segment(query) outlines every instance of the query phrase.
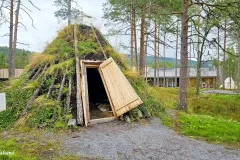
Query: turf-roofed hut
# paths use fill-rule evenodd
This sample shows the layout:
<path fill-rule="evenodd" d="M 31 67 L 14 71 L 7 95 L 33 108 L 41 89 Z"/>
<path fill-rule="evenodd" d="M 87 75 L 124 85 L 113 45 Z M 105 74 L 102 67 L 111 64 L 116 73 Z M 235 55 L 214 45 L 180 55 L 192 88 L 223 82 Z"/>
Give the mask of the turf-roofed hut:
<path fill-rule="evenodd" d="M 34 55 L 25 72 L 16 83 L 18 88 L 30 90 L 26 99 L 25 105 L 23 106 L 18 114 L 18 124 L 29 124 L 33 126 L 40 124 L 44 126 L 53 123 L 59 122 L 59 126 L 64 125 L 60 122 L 65 122 L 71 119 L 77 119 L 77 124 L 86 125 L 108 121 L 118 117 L 143 103 L 124 75 L 121 70 L 127 70 L 127 67 L 119 54 L 114 51 L 98 30 L 92 27 L 84 25 L 78 25 L 74 35 L 74 26 L 70 25 L 59 32 L 57 37 L 53 42 L 48 45 L 43 53 Z M 77 53 L 75 54 L 76 49 Z"/>

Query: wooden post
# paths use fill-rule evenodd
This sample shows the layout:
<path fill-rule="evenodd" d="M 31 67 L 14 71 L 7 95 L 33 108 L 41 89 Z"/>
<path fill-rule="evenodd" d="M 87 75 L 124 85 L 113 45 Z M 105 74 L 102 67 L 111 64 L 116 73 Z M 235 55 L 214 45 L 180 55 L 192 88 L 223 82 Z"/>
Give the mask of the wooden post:
<path fill-rule="evenodd" d="M 72 75 L 70 75 L 69 78 L 69 84 L 68 89 L 67 102 L 67 110 L 66 108 L 67 112 L 71 107 L 71 99 L 72 85 Z"/>
<path fill-rule="evenodd" d="M 49 88 L 46 98 L 49 98 L 52 88 L 53 90 L 54 84 L 55 83 L 58 73 L 58 69 L 55 74 L 54 78 Z"/>
<path fill-rule="evenodd" d="M 61 84 L 61 85 L 58 96 L 57 101 L 60 101 L 63 94 L 62 92 L 65 84 L 66 78 L 66 72 L 63 76 L 63 78 Z"/>
<path fill-rule="evenodd" d="M 76 75 L 77 91 L 76 97 L 77 101 L 77 122 L 79 125 L 83 125 L 83 111 L 82 104 L 81 93 L 81 89 L 80 91 L 81 87 L 80 82 L 81 82 L 80 75 L 80 62 L 79 57 L 77 53 L 78 52 L 77 45 L 78 41 L 77 40 L 77 26 L 75 23 L 74 28 L 74 41 L 75 51 L 76 67 Z"/>
<path fill-rule="evenodd" d="M 34 101 L 36 99 L 40 92 L 42 88 L 47 77 L 45 77 L 42 81 L 38 88 L 34 91 L 34 93 L 30 99 L 27 103 L 19 117 L 19 121 L 24 115 L 28 114 L 27 113 Z"/>

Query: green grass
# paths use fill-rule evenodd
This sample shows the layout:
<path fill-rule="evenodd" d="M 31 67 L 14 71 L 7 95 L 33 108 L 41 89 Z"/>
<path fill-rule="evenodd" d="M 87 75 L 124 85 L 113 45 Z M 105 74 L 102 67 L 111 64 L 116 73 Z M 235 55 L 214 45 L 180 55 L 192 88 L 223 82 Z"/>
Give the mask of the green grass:
<path fill-rule="evenodd" d="M 194 112 L 200 114 L 204 114 L 221 117 L 235 120 L 240 121 L 240 95 L 202 95 L 199 99 L 195 98 L 191 99 L 189 104 L 193 111 Z"/>
<path fill-rule="evenodd" d="M 26 152 L 27 151 L 22 150 L 20 145 L 18 144 L 16 139 L 10 139 L 6 140 L 1 140 L 0 143 L 0 159 L 3 160 L 22 160 L 20 159 L 29 160 L 33 160 L 37 159 L 37 157 L 33 155 Z M 1 155 L 1 152 L 11 152 L 12 154 L 13 155 L 4 154 L 2 153 Z"/>
<path fill-rule="evenodd" d="M 5 131 L 8 133 L 6 134 L 0 133 L 0 160 L 44 160 L 48 159 L 55 160 L 77 160 L 81 159 L 90 160 L 94 159 L 83 155 L 73 155 L 65 152 L 64 148 L 61 148 L 60 141 L 61 143 L 62 138 L 55 138 L 62 135 L 61 133 L 51 132 L 45 130 L 41 130 L 37 129 L 39 130 L 33 130 L 26 132 L 21 132 L 13 130 L 9 131 Z M 13 153 L 12 155 L 2 154 L 4 152 L 9 152 Z M 101 158 L 98 159 L 101 160 Z M 49 138 L 44 138 L 47 137 Z"/>
<path fill-rule="evenodd" d="M 200 95 L 199 99 L 195 95 L 195 89 L 188 89 L 188 114 L 184 113 L 176 114 L 176 116 L 172 115 L 166 115 L 163 113 L 154 116 L 160 117 L 164 125 L 170 126 L 181 133 L 188 136 L 196 138 L 204 139 L 212 142 L 233 144 L 239 146 L 240 146 L 240 95 Z M 178 94 L 179 90 L 174 88 L 153 88 L 152 91 L 154 97 L 158 97 L 159 101 L 161 101 L 163 107 L 167 110 L 176 110 L 178 101 Z"/>
<path fill-rule="evenodd" d="M 8 131 L 4 134 L 0 132 L 0 159 L 3 160 L 37 160 L 52 159 L 58 156 L 58 151 L 60 150 L 59 143 L 55 139 L 51 140 L 48 140 L 41 137 L 42 134 L 46 133 L 41 130 L 34 130 L 22 133 L 18 131 L 10 130 L 12 131 Z M 10 152 L 14 152 L 14 154 L 12 155 L 1 154 L 1 151 Z"/>
<path fill-rule="evenodd" d="M 192 114 L 180 113 L 177 121 L 179 125 L 180 132 L 186 135 L 197 138 L 202 137 L 207 140 L 210 141 L 228 143 L 234 143 L 238 145 L 240 144 L 240 122 L 229 120 L 214 117 L 206 115 L 200 115 Z"/>
<path fill-rule="evenodd" d="M 188 89 L 188 109 L 189 113 L 191 113 L 209 115 L 216 117 L 216 116 L 221 118 L 230 119 L 238 121 L 240 121 L 240 95 L 218 95 L 220 94 L 212 95 L 201 95 L 198 99 L 195 95 L 195 90 L 193 89 Z M 161 101 L 164 108 L 169 109 L 177 109 L 178 98 L 178 94 L 179 90 L 175 88 L 154 88 L 152 92 L 154 97 L 158 97 L 160 102 Z"/>

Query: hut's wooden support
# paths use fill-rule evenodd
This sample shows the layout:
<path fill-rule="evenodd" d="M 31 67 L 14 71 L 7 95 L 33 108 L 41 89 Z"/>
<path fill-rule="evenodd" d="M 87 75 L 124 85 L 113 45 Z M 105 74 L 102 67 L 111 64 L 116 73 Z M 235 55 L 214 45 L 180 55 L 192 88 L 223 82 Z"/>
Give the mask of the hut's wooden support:
<path fill-rule="evenodd" d="M 41 89 L 43 86 L 46 79 L 46 77 L 45 77 L 39 86 L 35 91 L 34 93 L 30 99 L 27 103 L 25 107 L 19 117 L 20 120 L 26 113 L 27 115 L 28 110 L 30 109 L 31 105 L 37 97 L 39 94 L 41 90 Z"/>
<path fill-rule="evenodd" d="M 61 98 L 63 94 L 62 92 L 63 90 L 66 78 L 66 73 L 65 73 L 62 79 L 61 85 L 59 91 L 58 97 L 57 98 L 57 102 L 60 102 Z M 54 110 L 53 117 L 52 117 L 54 120 L 57 114 L 57 109 L 59 108 L 55 107 Z"/>
<path fill-rule="evenodd" d="M 36 66 L 29 74 L 28 79 L 31 79 L 35 72 L 36 72 L 38 68 Z"/>
<path fill-rule="evenodd" d="M 42 70 L 43 66 L 42 66 L 40 67 L 39 67 L 37 71 L 32 78 L 33 79 L 35 79 L 39 74 Z"/>
<path fill-rule="evenodd" d="M 49 97 L 51 93 L 51 91 L 53 88 L 58 74 L 58 69 L 55 74 L 54 78 L 49 88 L 46 98 L 50 98 Z"/>
<path fill-rule="evenodd" d="M 44 67 L 44 68 L 39 76 L 38 75 L 36 80 L 38 80 L 44 73 L 48 66 L 47 62 Z"/>
<path fill-rule="evenodd" d="M 68 93 L 67 98 L 67 106 L 66 110 L 68 111 L 70 109 L 71 99 L 72 85 L 72 75 L 70 75 L 69 78 Z"/>
<path fill-rule="evenodd" d="M 76 74 L 77 92 L 76 96 L 77 102 L 77 122 L 79 125 L 83 125 L 83 109 L 82 105 L 81 90 L 81 86 L 80 81 L 81 83 L 80 74 L 80 62 L 79 57 L 77 53 L 78 52 L 77 47 L 77 42 L 78 44 L 77 37 L 77 27 L 75 23 L 74 28 L 74 39 L 75 51 L 76 67 Z"/>
<path fill-rule="evenodd" d="M 66 78 L 66 73 L 65 73 L 62 80 L 61 85 L 58 96 L 57 101 L 60 101 L 63 94 L 62 92 L 63 90 Z"/>

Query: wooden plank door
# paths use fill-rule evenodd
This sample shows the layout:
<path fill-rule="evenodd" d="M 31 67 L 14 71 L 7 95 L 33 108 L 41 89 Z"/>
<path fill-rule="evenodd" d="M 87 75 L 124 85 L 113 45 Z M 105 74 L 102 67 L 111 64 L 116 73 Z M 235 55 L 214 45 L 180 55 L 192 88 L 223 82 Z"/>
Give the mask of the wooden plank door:
<path fill-rule="evenodd" d="M 138 106 L 143 103 L 142 101 L 135 91 L 131 85 L 118 66 L 112 58 L 109 58 L 100 65 L 99 70 L 102 79 L 113 111 L 115 117 L 117 117 L 121 115 Z"/>
<path fill-rule="evenodd" d="M 88 86 L 87 75 L 86 66 L 85 66 L 83 61 L 80 62 L 81 68 L 81 87 L 82 85 L 81 89 L 82 97 L 83 106 L 83 110 L 84 118 L 85 126 L 89 126 L 88 125 L 90 122 L 89 104 Z"/>

